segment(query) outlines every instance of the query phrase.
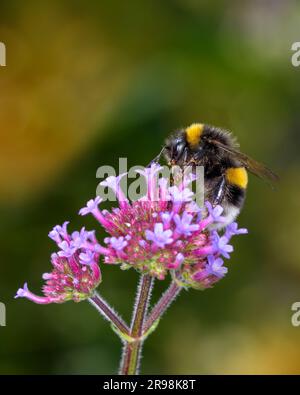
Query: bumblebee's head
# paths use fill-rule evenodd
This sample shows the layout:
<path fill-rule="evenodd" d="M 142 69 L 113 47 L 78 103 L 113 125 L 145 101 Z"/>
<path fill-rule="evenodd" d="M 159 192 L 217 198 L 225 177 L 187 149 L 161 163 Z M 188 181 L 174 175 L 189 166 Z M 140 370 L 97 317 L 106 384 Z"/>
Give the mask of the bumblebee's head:
<path fill-rule="evenodd" d="M 177 132 L 166 141 L 165 149 L 164 153 L 169 165 L 175 165 L 175 164 L 180 166 L 188 163 L 196 155 L 199 157 L 201 154 L 202 149 L 201 140 L 201 135 L 204 128 L 204 124 L 193 124 L 185 129 L 180 130 Z"/>
<path fill-rule="evenodd" d="M 178 165 L 183 164 L 185 160 L 186 162 L 187 157 L 187 153 L 188 145 L 184 134 L 181 130 L 174 135 L 167 139 L 164 151 L 165 157 L 168 162 L 169 165 Z"/>

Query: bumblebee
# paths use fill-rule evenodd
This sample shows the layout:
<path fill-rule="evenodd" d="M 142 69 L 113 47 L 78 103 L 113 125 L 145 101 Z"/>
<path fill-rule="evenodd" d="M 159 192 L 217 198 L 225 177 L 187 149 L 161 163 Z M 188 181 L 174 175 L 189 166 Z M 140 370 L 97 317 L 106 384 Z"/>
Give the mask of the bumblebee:
<path fill-rule="evenodd" d="M 225 221 L 222 226 L 226 226 L 235 220 L 243 206 L 245 200 L 248 181 L 248 171 L 259 177 L 272 182 L 277 181 L 278 177 L 272 171 L 262 164 L 254 160 L 239 150 L 239 146 L 235 139 L 230 132 L 213 126 L 199 123 L 194 123 L 188 127 L 177 131 L 166 140 L 165 144 L 160 153 L 153 161 L 157 162 L 163 154 L 169 165 L 186 166 L 204 166 L 204 194 L 205 200 L 209 201 L 213 205 L 221 205 L 224 210 Z"/>

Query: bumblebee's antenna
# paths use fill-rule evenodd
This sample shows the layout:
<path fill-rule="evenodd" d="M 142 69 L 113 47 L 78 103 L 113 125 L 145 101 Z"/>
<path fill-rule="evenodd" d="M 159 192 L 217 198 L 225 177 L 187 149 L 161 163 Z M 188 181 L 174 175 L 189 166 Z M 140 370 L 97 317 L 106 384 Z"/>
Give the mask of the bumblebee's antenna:
<path fill-rule="evenodd" d="M 163 153 L 166 148 L 166 146 L 163 146 L 163 147 L 158 155 L 149 163 L 147 167 L 149 167 L 154 163 L 158 163 Z"/>

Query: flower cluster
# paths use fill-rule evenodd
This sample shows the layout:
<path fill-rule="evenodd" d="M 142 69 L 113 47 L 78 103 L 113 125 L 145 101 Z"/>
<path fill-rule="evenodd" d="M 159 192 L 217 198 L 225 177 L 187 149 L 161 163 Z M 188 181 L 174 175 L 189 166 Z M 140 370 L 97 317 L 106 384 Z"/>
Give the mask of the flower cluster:
<path fill-rule="evenodd" d="M 44 273 L 43 278 L 46 282 L 43 288 L 44 296 L 38 296 L 29 291 L 26 282 L 23 288 L 20 288 L 17 292 L 16 297 L 24 297 L 38 304 L 61 303 L 70 300 L 78 302 L 92 296 L 94 289 L 101 283 L 101 272 L 98 265 L 99 255 L 103 252 L 96 239 L 94 231 L 87 231 L 83 227 L 80 232 L 76 231 L 70 235 L 67 230 L 68 221 L 61 226 L 55 226 L 53 230 L 49 233 L 49 237 L 58 245 L 59 251 L 51 255 L 51 262 L 53 266 L 51 273 Z"/>
<path fill-rule="evenodd" d="M 233 235 L 247 233 L 247 229 L 238 229 L 237 224 L 233 223 L 226 227 L 221 235 L 212 228 L 217 227 L 225 220 L 222 216 L 223 210 L 221 206 L 214 207 L 207 201 L 204 210 L 197 206 L 194 200 L 194 194 L 188 185 L 193 181 L 192 176 L 178 185 L 168 186 L 167 179 L 156 177 L 161 167 L 155 164 L 143 171 L 139 171 L 146 180 L 147 188 L 147 194 L 135 202 L 129 202 L 121 190 L 120 181 L 123 175 L 116 177 L 109 177 L 101 184 L 112 189 L 119 201 L 119 207 L 114 208 L 110 211 L 100 210 L 99 206 L 102 201 L 100 197 L 90 200 L 85 207 L 80 210 L 78 214 L 85 215 L 91 213 L 103 227 L 109 235 L 104 240 L 106 246 L 101 247 L 101 252 L 104 256 L 104 262 L 108 264 L 120 264 L 123 269 L 132 267 L 142 273 L 151 275 L 161 280 L 169 273 L 182 286 L 204 289 L 210 287 L 227 273 L 223 258 L 228 259 L 234 248 L 228 243 Z"/>
<path fill-rule="evenodd" d="M 150 275 L 162 281 L 169 272 L 178 285 L 200 289 L 209 288 L 226 274 L 228 269 L 224 265 L 224 258 L 229 259 L 233 248 L 229 243 L 233 235 L 247 233 L 247 229 L 239 229 L 236 223 L 229 224 L 219 235 L 217 229 L 224 220 L 222 206 L 213 207 L 208 201 L 202 209 L 194 201 L 195 196 L 189 185 L 194 181 L 192 176 L 185 179 L 178 185 L 169 186 L 167 179 L 157 177 L 161 167 L 154 163 L 151 167 L 138 171 L 145 179 L 147 187 L 147 194 L 133 202 L 129 202 L 119 185 L 123 175 L 116 177 L 110 176 L 100 184 L 113 190 L 119 202 L 119 206 L 110 210 L 101 210 L 99 206 L 102 200 L 99 196 L 87 202 L 86 206 L 79 211 L 80 215 L 92 214 L 108 233 L 103 246 L 98 243 L 94 231 L 87 231 L 83 228 L 70 234 L 67 230 L 68 222 L 54 228 L 48 235 L 59 246 L 59 251 L 51 255 L 52 271 L 42 276 L 46 282 L 43 288 L 44 296 L 38 296 L 30 292 L 26 284 L 17 291 L 16 297 L 24 297 L 40 304 L 61 303 L 70 300 L 78 302 L 92 296 L 95 289 L 101 282 L 101 273 L 98 263 L 100 256 L 104 257 L 104 262 L 108 264 L 119 264 L 122 269 L 134 268 L 141 273 Z"/>

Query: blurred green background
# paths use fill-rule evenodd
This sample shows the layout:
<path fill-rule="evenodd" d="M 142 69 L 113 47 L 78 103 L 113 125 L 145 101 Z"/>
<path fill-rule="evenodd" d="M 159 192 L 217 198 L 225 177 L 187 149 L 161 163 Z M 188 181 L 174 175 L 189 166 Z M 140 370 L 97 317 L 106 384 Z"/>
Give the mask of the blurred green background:
<path fill-rule="evenodd" d="M 78 218 L 77 211 L 94 195 L 97 186 L 96 169 L 103 164 L 117 165 L 119 157 L 128 157 L 130 165 L 147 164 L 157 153 L 166 135 L 174 129 L 198 121 L 228 128 L 237 136 L 243 150 L 257 159 L 265 162 L 282 177 L 275 190 L 251 176 L 246 206 L 239 219 L 240 226 L 249 228 L 249 235 L 236 238 L 228 276 L 214 288 L 205 292 L 189 291 L 182 294 L 145 345 L 142 374 L 257 373 L 300 373 L 300 327 L 291 326 L 291 304 L 300 300 L 300 192 L 299 129 L 300 69 L 291 65 L 291 44 L 300 40 L 300 4 L 296 1 L 207 1 L 186 0 L 152 1 L 34 1 L 0 0 L 0 40 L 7 46 L 7 67 L 0 67 L 0 244 L 0 299 L 7 307 L 7 327 L 0 327 L 0 374 L 116 373 L 121 347 L 117 338 L 88 303 L 40 306 L 13 297 L 18 287 L 28 280 L 31 289 L 38 293 L 42 283 L 41 274 L 50 269 L 49 256 L 56 247 L 46 234 L 56 224 L 70 219 L 74 230 L 80 226 L 97 227 L 92 218 Z M 102 295 L 115 305 L 125 319 L 129 319 L 138 276 L 134 271 L 122 272 L 116 267 L 103 267 Z M 157 284 L 153 302 L 168 283 Z M 104 235 L 98 227 L 99 240 Z"/>

